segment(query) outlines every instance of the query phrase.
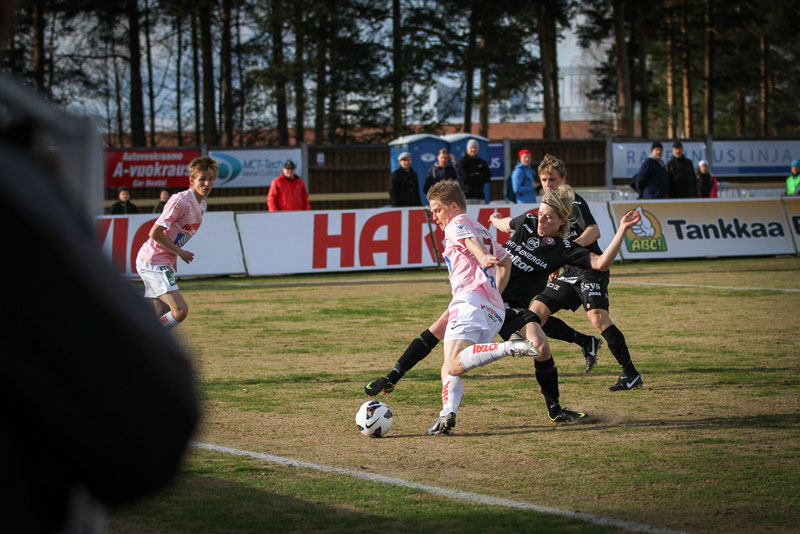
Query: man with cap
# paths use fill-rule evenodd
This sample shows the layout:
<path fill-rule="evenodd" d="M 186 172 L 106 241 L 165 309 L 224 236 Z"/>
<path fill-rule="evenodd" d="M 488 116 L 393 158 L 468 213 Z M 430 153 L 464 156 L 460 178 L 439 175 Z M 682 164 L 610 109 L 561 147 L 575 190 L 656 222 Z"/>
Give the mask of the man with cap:
<path fill-rule="evenodd" d="M 697 198 L 698 194 L 696 179 L 694 170 L 694 166 L 691 160 L 685 157 L 683 147 L 681 141 L 675 141 L 672 148 L 673 156 L 668 162 L 666 166 L 669 182 L 668 198 Z"/>
<path fill-rule="evenodd" d="M 791 162 L 791 175 L 787 177 L 786 182 L 786 192 L 787 196 L 800 195 L 800 159 L 797 159 Z"/>
<path fill-rule="evenodd" d="M 300 176 L 295 173 L 295 163 L 291 160 L 287 160 L 284 164 L 282 174 L 273 180 L 268 193 L 267 200 L 267 204 L 269 212 L 276 211 L 289 211 L 310 210 L 309 198 L 304 184 Z"/>
<path fill-rule="evenodd" d="M 638 191 L 640 199 L 652 199 L 667 198 L 669 187 L 668 178 L 664 163 L 661 159 L 663 152 L 663 146 L 660 142 L 656 141 L 651 146 L 651 151 L 650 155 L 642 164 L 635 180 L 635 189 Z"/>
<path fill-rule="evenodd" d="M 478 142 L 474 139 L 470 139 L 467 144 L 465 153 L 455 166 L 461 180 L 467 203 L 468 204 L 486 204 L 486 199 L 484 189 L 485 184 L 491 180 L 491 172 L 487 162 L 478 156 L 479 146 Z"/>
<path fill-rule="evenodd" d="M 523 149 L 518 154 L 519 162 L 512 171 L 511 178 L 511 183 L 516 199 L 516 203 L 536 203 L 536 190 L 540 185 L 538 181 L 538 176 L 531 166 L 532 158 L 532 153 L 527 149 Z"/>
<path fill-rule="evenodd" d="M 131 195 L 128 187 L 120 187 L 118 191 L 118 200 L 110 207 L 109 212 L 110 215 L 130 214 L 134 214 L 138 213 L 138 208 L 130 201 Z"/>
<path fill-rule="evenodd" d="M 398 161 L 400 165 L 390 176 L 390 203 L 392 207 L 401 207 L 420 206 L 419 183 L 418 176 L 415 170 L 411 167 L 412 159 L 411 153 L 404 151 L 398 157 Z"/>

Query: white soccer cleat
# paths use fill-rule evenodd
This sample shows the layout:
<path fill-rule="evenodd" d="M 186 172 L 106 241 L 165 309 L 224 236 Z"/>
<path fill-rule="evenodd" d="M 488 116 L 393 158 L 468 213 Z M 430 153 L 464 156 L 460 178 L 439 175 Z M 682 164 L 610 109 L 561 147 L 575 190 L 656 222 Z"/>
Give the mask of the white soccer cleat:
<path fill-rule="evenodd" d="M 516 358 L 521 357 L 531 357 L 535 358 L 539 356 L 539 352 L 531 342 L 525 339 L 514 339 L 506 342 L 510 344 L 510 352 L 511 356 Z"/>

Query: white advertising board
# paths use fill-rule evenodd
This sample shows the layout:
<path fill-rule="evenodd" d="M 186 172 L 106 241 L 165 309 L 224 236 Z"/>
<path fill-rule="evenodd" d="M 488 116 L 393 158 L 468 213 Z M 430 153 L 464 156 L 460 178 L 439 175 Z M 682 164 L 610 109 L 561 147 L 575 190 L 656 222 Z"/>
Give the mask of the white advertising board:
<path fill-rule="evenodd" d="M 186 244 L 185 248 L 195 253 L 195 258 L 191 264 L 187 264 L 178 258 L 178 276 L 198 276 L 244 274 L 245 270 L 239 238 L 236 228 L 233 212 L 206 212 L 202 225 L 195 236 Z M 98 239 L 104 254 L 127 276 L 132 277 L 136 276 L 135 260 L 141 245 L 148 239 L 150 229 L 157 219 L 156 214 L 141 214 L 137 215 L 103 216 L 97 218 Z"/>
<path fill-rule="evenodd" d="M 612 172 L 614 178 L 632 178 L 639 170 L 642 164 L 650 156 L 652 141 L 642 142 L 612 143 Z M 702 142 L 682 141 L 685 156 L 692 161 L 695 168 L 700 160 L 709 160 L 706 156 L 706 144 Z M 672 158 L 672 141 L 662 140 L 663 150 L 662 160 L 664 164 Z M 716 142 L 713 148 L 716 152 Z"/>
<path fill-rule="evenodd" d="M 782 204 L 779 199 L 749 200 L 696 200 L 621 201 L 611 202 L 615 221 L 630 209 L 642 209 L 643 220 L 626 234 L 621 253 L 624 259 L 641 259 L 765 255 L 794 253 L 795 249 Z"/>
<path fill-rule="evenodd" d="M 302 151 L 299 147 L 295 149 L 280 149 L 210 150 L 208 154 L 218 162 L 219 172 L 215 187 L 269 187 L 273 180 L 282 173 L 283 166 L 286 160 L 292 160 L 296 166 L 296 173 L 301 177 L 308 188 L 308 180 L 302 165 Z"/>

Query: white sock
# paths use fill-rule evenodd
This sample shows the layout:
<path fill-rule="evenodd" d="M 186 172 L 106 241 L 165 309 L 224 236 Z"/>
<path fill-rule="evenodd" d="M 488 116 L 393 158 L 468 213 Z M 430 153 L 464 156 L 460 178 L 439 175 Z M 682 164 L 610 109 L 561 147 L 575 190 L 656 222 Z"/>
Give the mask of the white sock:
<path fill-rule="evenodd" d="M 443 407 L 440 416 L 446 415 L 451 412 L 457 413 L 464 391 L 463 384 L 460 377 L 448 375 L 443 379 L 442 396 L 442 403 Z"/>
<path fill-rule="evenodd" d="M 475 344 L 462 350 L 459 355 L 461 363 L 466 371 L 485 365 L 511 354 L 512 341 L 508 341 L 501 343 Z"/>
<path fill-rule="evenodd" d="M 175 319 L 170 311 L 160 317 L 160 321 L 165 328 L 170 329 L 180 323 Z"/>

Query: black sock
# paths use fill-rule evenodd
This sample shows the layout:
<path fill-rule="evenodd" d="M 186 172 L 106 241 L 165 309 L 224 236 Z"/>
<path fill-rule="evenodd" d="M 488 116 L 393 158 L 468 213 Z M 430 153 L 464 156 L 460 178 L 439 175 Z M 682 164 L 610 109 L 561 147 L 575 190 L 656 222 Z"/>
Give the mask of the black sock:
<path fill-rule="evenodd" d="M 625 374 L 629 376 L 634 375 L 638 373 L 631 359 L 624 335 L 613 323 L 612 325 L 605 330 L 601 334 L 606 341 L 610 350 Z"/>
<path fill-rule="evenodd" d="M 536 379 L 539 384 L 550 414 L 560 411 L 559 397 L 558 376 L 557 368 L 555 367 L 554 360 L 551 358 L 545 361 L 534 360 L 535 372 Z"/>
<path fill-rule="evenodd" d="M 405 374 L 405 373 L 430 354 L 430 353 L 440 341 L 427 329 L 421 333 L 419 337 L 412 341 L 403 354 L 396 363 L 393 369 L 387 376 L 392 383 L 396 384 Z"/>
<path fill-rule="evenodd" d="M 575 330 L 562 320 L 554 316 L 550 316 L 547 321 L 542 327 L 545 334 L 550 338 L 565 341 L 570 343 L 574 343 L 582 347 L 590 341 L 590 337 Z"/>

